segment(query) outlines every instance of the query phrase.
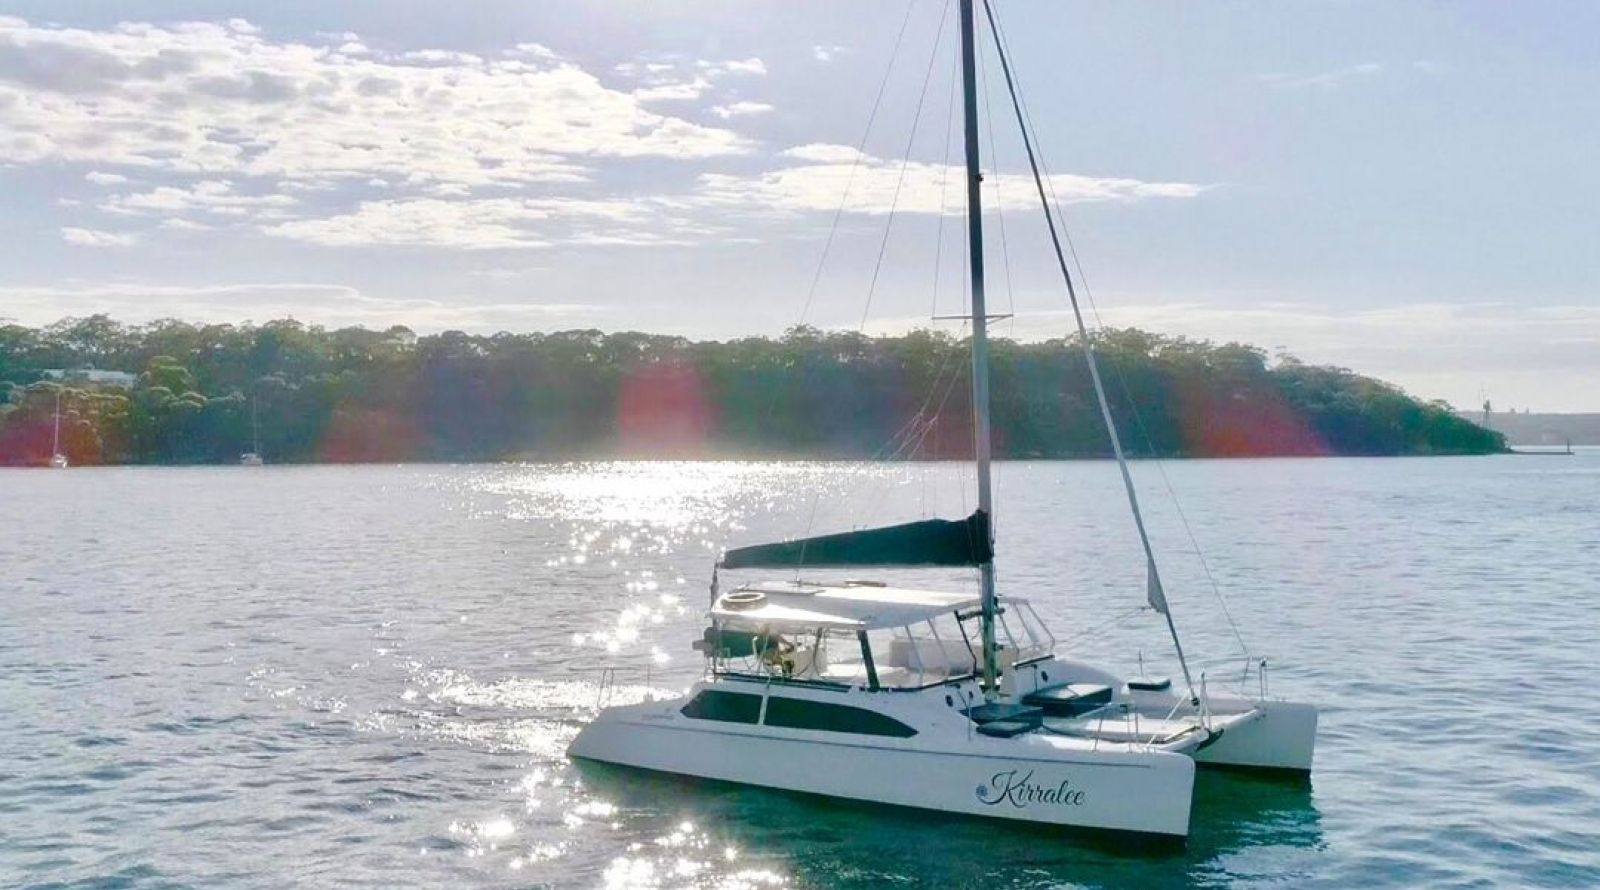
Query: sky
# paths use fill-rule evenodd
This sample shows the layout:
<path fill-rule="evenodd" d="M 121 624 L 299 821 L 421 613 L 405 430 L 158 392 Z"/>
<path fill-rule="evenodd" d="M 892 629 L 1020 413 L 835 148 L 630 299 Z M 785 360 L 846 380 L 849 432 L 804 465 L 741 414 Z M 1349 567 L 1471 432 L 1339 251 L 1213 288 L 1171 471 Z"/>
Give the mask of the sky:
<path fill-rule="evenodd" d="M 33 325 L 102 311 L 130 323 L 160 318 L 236 322 L 292 316 L 308 323 L 481 332 L 602 328 L 717 338 L 778 333 L 797 323 L 883 334 L 929 325 L 957 331 L 966 291 L 954 0 L 716 0 L 602 3 L 154 0 L 0 0 L 0 318 Z M 1106 3 L 995 0 L 1030 117 L 1100 323 L 1258 346 L 1388 379 L 1420 397 L 1539 411 L 1600 411 L 1600 61 L 1600 6 L 1549 2 Z M 992 49 L 980 70 L 989 288 L 999 336 L 1061 337 L 1072 324 Z"/>

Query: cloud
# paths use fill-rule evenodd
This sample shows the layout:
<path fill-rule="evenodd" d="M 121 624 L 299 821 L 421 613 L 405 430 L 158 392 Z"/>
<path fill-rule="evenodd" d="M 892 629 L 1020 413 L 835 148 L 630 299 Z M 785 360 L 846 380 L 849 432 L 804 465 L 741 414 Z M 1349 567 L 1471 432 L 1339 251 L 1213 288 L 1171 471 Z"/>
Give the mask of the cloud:
<path fill-rule="evenodd" d="M 1259 76 L 1261 81 L 1277 88 L 1289 90 L 1310 88 L 1325 91 L 1332 91 L 1350 82 L 1370 78 L 1384 71 L 1384 65 L 1374 62 L 1364 62 L 1329 71 L 1308 75 L 1293 75 L 1281 73 L 1270 73 Z"/>
<path fill-rule="evenodd" d="M 900 189 L 899 209 L 913 214 L 956 211 L 960 172 L 921 162 L 902 167 L 840 145 L 808 144 L 781 151 L 763 170 L 742 159 L 736 173 L 706 172 L 706 161 L 752 153 L 760 145 L 731 131 L 648 110 L 649 101 L 699 98 L 729 83 L 767 75 L 761 58 L 647 57 L 615 67 L 614 72 L 639 83 L 632 91 L 612 88 L 542 44 L 523 44 L 486 56 L 440 49 L 372 50 L 351 33 L 324 34 L 309 43 L 275 41 L 245 21 L 121 25 L 103 30 L 78 29 L 0 19 L 0 162 L 114 164 L 148 182 L 84 200 L 112 218 L 148 218 L 157 236 L 250 228 L 280 239 L 329 247 L 402 246 L 455 250 L 538 249 L 553 246 L 639 246 L 692 244 L 796 213 L 837 209 L 846 179 L 852 182 L 847 213 L 887 213 Z M 1062 175 L 1055 182 L 1065 201 L 1119 201 L 1198 195 L 1201 185 Z M 728 97 L 704 111 L 725 121 L 772 113 L 769 103 Z M 698 168 L 642 180 L 627 165 L 635 159 L 693 161 Z M 133 243 L 134 235 L 84 228 L 61 233 L 72 244 L 104 246 Z M 1018 177 L 990 177 L 1007 202 L 1026 200 L 1032 186 Z M 126 174 L 93 171 L 85 179 L 96 186 L 125 186 Z M 640 181 L 660 183 L 660 191 L 643 191 Z"/>
<path fill-rule="evenodd" d="M 785 150 L 781 157 L 805 162 L 750 175 L 702 173 L 700 202 L 711 206 L 796 212 L 837 210 L 849 187 L 844 212 L 874 215 L 896 212 L 913 213 L 956 213 L 964 208 L 962 185 L 964 174 L 962 168 L 923 162 L 902 163 L 859 154 L 855 149 L 834 145 L 813 144 Z M 1151 182 L 1138 179 L 1057 174 L 1050 181 L 1061 203 L 1127 202 L 1150 198 L 1192 198 L 1202 193 L 1207 186 L 1180 182 Z M 987 205 L 1026 208 L 1036 206 L 1037 200 L 1032 178 L 1021 174 L 986 175 Z"/>
<path fill-rule="evenodd" d="M 422 198 L 362 202 L 355 211 L 321 219 L 292 220 L 263 228 L 268 235 L 327 246 L 406 245 L 474 250 L 547 248 L 555 244 L 584 245 L 658 245 L 687 243 L 687 239 L 710 235 L 713 230 L 682 215 L 672 202 L 647 198 L 623 200 L 560 198 L 527 199 L 495 198 L 460 200 Z"/>
<path fill-rule="evenodd" d="M 181 215 L 201 212 L 213 215 L 240 216 L 251 214 L 260 219 L 264 210 L 288 208 L 297 204 L 297 199 L 289 195 L 277 194 L 246 195 L 236 193 L 232 182 L 224 180 L 203 180 L 187 188 L 164 186 L 144 192 L 111 196 L 99 205 L 100 209 L 114 214 L 131 215 L 154 213 Z"/>
<path fill-rule="evenodd" d="M 595 326 L 612 316 L 612 307 L 599 304 L 564 302 L 495 302 L 463 297 L 454 302 L 374 296 L 348 285 L 320 283 L 228 283 L 187 286 L 132 281 L 75 286 L 0 286 L 0 304 L 7 306 L 7 315 L 22 324 L 43 325 L 64 317 L 104 313 L 127 323 L 137 323 L 176 317 L 195 323 L 259 321 L 290 317 L 306 322 L 331 326 L 361 325 L 377 329 L 400 323 L 422 332 L 456 329 L 483 331 L 551 329 Z"/>
<path fill-rule="evenodd" d="M 69 244 L 90 247 L 124 247 L 133 245 L 137 240 L 136 235 L 75 227 L 64 227 L 60 229 L 61 238 Z"/>
<path fill-rule="evenodd" d="M 786 149 L 780 153 L 780 157 L 823 163 L 848 163 L 861 159 L 869 159 L 867 155 L 855 148 L 843 145 L 819 143 L 811 143 Z"/>
<path fill-rule="evenodd" d="M 774 110 L 773 106 L 766 103 L 750 101 L 739 101 L 713 107 L 710 112 L 724 120 L 736 117 L 765 114 Z"/>
<path fill-rule="evenodd" d="M 692 101 L 698 99 L 710 90 L 712 83 L 704 78 L 696 78 L 690 81 L 675 83 L 665 83 L 654 86 L 642 87 L 633 91 L 632 95 L 641 102 L 664 101 Z"/>
<path fill-rule="evenodd" d="M 755 57 L 731 60 L 695 60 L 679 54 L 650 54 L 633 61 L 614 66 L 611 70 L 637 83 L 631 94 L 639 102 L 675 101 L 684 102 L 699 99 L 711 91 L 718 82 L 730 77 L 766 76 L 767 70 L 764 61 Z"/>
<path fill-rule="evenodd" d="M 13 18 L 0 20 L 0 160 L 16 163 L 79 162 L 162 169 L 201 175 L 259 176 L 313 182 L 379 176 L 471 186 L 583 181 L 597 158 L 703 158 L 747 152 L 751 145 L 738 134 L 647 111 L 637 96 L 607 87 L 589 73 L 537 45 L 520 45 L 502 59 L 429 49 L 390 54 L 348 51 L 353 40 L 318 45 L 273 41 L 244 21 L 163 25 L 127 23 L 102 31 L 38 25 Z M 711 65 L 708 76 L 723 76 L 751 67 L 748 60 Z"/>
<path fill-rule="evenodd" d="M 764 76 L 768 73 L 765 64 L 760 58 L 751 57 L 741 60 L 731 60 L 719 62 L 703 61 L 698 62 L 698 67 L 712 76 L 717 77 L 732 74 L 740 74 L 758 76 Z"/>
<path fill-rule="evenodd" d="M 811 52 L 814 60 L 821 63 L 830 63 L 839 55 L 848 51 L 847 47 L 839 45 L 827 45 L 819 44 L 813 46 Z"/>

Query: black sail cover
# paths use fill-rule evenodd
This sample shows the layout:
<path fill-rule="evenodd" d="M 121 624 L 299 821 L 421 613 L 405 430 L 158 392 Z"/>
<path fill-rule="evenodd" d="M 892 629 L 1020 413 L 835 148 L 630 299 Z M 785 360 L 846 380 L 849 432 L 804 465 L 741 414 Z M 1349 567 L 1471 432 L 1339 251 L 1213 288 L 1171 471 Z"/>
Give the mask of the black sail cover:
<path fill-rule="evenodd" d="M 963 520 L 926 520 L 885 527 L 846 532 L 732 549 L 725 553 L 719 565 L 726 569 L 870 566 L 975 566 L 991 561 L 993 557 L 987 513 L 977 511 Z"/>

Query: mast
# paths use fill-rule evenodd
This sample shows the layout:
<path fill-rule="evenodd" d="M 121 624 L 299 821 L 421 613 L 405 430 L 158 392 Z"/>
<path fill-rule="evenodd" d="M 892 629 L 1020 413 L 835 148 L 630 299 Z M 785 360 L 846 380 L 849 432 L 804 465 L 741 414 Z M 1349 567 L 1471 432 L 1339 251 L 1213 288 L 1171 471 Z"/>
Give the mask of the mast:
<path fill-rule="evenodd" d="M 259 431 L 256 396 L 252 395 L 251 403 L 252 409 L 252 453 L 260 456 Z"/>
<path fill-rule="evenodd" d="M 981 183 L 977 105 L 975 38 L 975 20 L 973 0 L 961 0 L 959 5 L 964 106 L 964 140 L 967 186 L 967 208 L 971 278 L 972 364 L 974 442 L 979 512 L 985 516 L 984 532 L 988 535 L 991 553 L 994 536 L 993 525 L 989 374 L 982 224 Z M 998 688 L 995 643 L 996 594 L 993 556 L 980 565 L 981 593 L 981 635 L 983 684 L 986 697 L 992 697 Z"/>
<path fill-rule="evenodd" d="M 53 434 L 52 457 L 60 454 L 60 421 L 61 391 L 58 389 L 56 393 L 56 401 L 53 426 Z"/>

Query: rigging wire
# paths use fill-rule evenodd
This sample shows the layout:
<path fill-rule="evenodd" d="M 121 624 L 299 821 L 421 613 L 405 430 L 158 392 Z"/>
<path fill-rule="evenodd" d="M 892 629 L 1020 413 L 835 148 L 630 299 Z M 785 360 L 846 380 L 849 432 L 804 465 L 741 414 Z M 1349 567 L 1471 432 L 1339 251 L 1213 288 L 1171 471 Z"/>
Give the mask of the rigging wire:
<path fill-rule="evenodd" d="M 1006 232 L 1003 197 L 1001 189 L 1003 174 L 1000 166 L 992 117 L 993 102 L 983 101 L 983 106 L 989 145 L 989 164 L 993 172 L 994 206 L 996 211 L 1002 252 L 1002 267 L 1004 272 L 1008 302 L 1007 313 L 1011 315 L 1014 323 L 1015 307 L 1011 260 Z M 986 100 L 990 91 L 986 65 L 986 54 L 980 51 L 977 55 L 980 88 Z"/>
<path fill-rule="evenodd" d="M 1162 587 L 1153 549 L 1144 524 L 1134 486 L 1100 375 L 1094 351 L 1080 309 L 1073 280 L 1062 247 L 1026 121 L 1008 61 L 996 27 L 991 2 L 982 0 L 1015 111 L 1028 161 L 1046 218 L 1047 226 L 1079 331 L 1084 355 L 1123 482 L 1128 502 L 1146 558 L 1148 602 L 1165 618 L 1191 700 L 1197 707 L 1201 704 L 1173 617 Z"/>
<path fill-rule="evenodd" d="M 987 75 L 986 53 L 980 48 L 976 53 L 979 81 L 989 145 L 989 165 L 993 174 L 994 206 L 997 218 L 1007 299 L 1008 328 L 1014 336 L 1015 329 L 1015 305 L 1012 266 L 1005 219 L 1003 194 L 1001 189 L 1004 175 L 1000 163 L 995 137 L 995 129 L 992 118 L 992 108 L 994 104 L 990 99 L 990 82 Z M 1004 464 L 996 461 L 993 467 L 994 481 L 991 497 L 996 517 L 1003 513 L 998 504 L 1001 493 Z"/>
<path fill-rule="evenodd" d="M 941 165 L 940 194 L 940 201 L 935 242 L 933 289 L 931 317 L 938 317 L 938 300 L 942 261 L 944 237 L 943 233 L 947 214 L 947 185 L 950 167 L 949 163 L 954 134 L 954 118 L 959 59 L 956 59 L 952 67 L 947 113 L 946 139 L 944 145 L 944 153 Z"/>
<path fill-rule="evenodd" d="M 951 149 L 954 139 L 954 126 L 959 70 L 959 57 L 953 57 L 949 81 L 946 132 L 941 163 L 940 198 L 936 230 L 930 317 L 930 326 L 938 316 L 939 288 L 941 281 L 944 234 L 948 205 L 947 183 L 949 178 Z M 927 493 L 930 471 L 925 465 L 922 471 L 922 516 L 929 517 Z M 943 404 L 943 400 L 929 422 L 930 431 L 936 426 Z M 933 505 L 937 510 L 937 491 L 935 487 Z M 937 454 L 939 441 L 935 439 L 934 448 Z M 923 443 L 919 441 L 917 455 Z"/>
<path fill-rule="evenodd" d="M 797 325 L 803 326 L 812 306 L 844 213 L 861 164 L 866 155 L 865 150 L 878 115 L 916 5 L 916 0 L 907 0 L 906 7 L 870 110 L 867 121 L 855 152 L 838 205 L 833 215 L 816 268 L 812 277 Z M 804 534 L 809 535 L 815 521 L 821 490 L 814 492 Z M 776 405 L 777 395 L 776 390 L 768 404 L 768 417 Z M 800 371 L 802 384 L 809 370 L 803 367 Z"/>
<path fill-rule="evenodd" d="M 1250 649 L 1206 558 L 1158 453 L 1120 365 L 1113 359 L 1109 364 L 1123 394 L 1147 450 L 1150 454 L 1208 584 L 1241 651 L 1248 657 Z M 1061 221 L 1060 229 L 1097 326 L 1101 331 L 1108 330 L 1094 298 L 1057 194 L 1046 164 L 1040 156 L 1039 163 L 1056 217 Z M 1003 60 L 1008 55 L 1009 41 L 993 5 L 985 0 L 986 13 L 991 25 L 991 33 Z M 1024 139 L 1030 131 L 1036 143 L 1038 130 L 1034 124 L 1021 84 L 1012 80 L 1014 97 L 1025 128 Z"/>
<path fill-rule="evenodd" d="M 859 329 L 864 331 L 869 315 L 892 230 L 912 152 L 922 116 L 928 89 L 938 56 L 950 7 L 947 3 L 941 16 L 920 90 L 912 122 L 883 233 L 868 289 Z"/>
<path fill-rule="evenodd" d="M 914 0 L 908 0 L 905 14 L 899 27 L 889 58 L 869 113 L 867 122 L 853 159 L 840 200 L 832 219 L 817 266 L 810 283 L 798 325 L 803 325 L 812 305 L 854 183 L 858 170 L 865 155 L 865 149 L 878 114 L 916 4 Z"/>

